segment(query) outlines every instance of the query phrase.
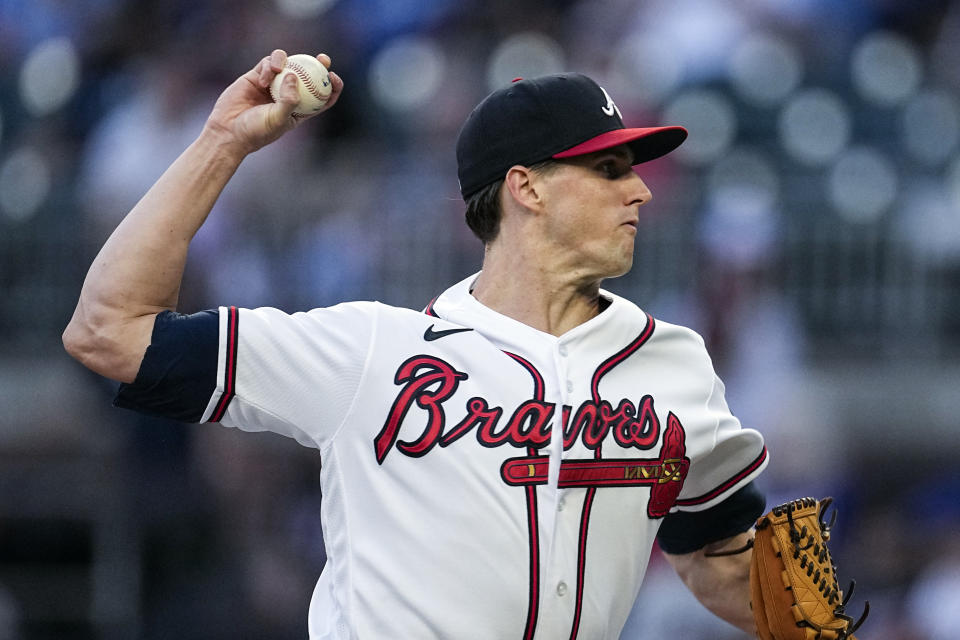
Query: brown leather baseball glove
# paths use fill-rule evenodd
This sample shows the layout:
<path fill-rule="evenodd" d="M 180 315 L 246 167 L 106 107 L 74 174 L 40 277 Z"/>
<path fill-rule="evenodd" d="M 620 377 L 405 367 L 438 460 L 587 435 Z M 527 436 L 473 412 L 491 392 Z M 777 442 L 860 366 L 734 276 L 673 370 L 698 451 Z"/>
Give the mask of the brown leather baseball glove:
<path fill-rule="evenodd" d="M 774 508 L 757 521 L 750 575 L 752 608 L 759 638 L 763 640 L 855 640 L 853 634 L 867 617 L 870 605 L 867 601 L 862 615 L 856 622 L 844 612 L 856 582 L 851 582 L 846 598 L 838 588 L 836 570 L 826 544 L 837 515 L 835 510 L 828 524 L 823 516 L 832 502 L 832 497 L 818 501 L 809 497 L 792 501 Z"/>

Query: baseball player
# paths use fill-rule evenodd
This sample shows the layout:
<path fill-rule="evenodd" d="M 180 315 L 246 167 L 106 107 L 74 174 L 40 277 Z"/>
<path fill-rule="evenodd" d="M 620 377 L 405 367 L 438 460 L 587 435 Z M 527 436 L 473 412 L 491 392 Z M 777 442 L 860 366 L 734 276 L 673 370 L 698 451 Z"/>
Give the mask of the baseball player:
<path fill-rule="evenodd" d="M 213 422 L 250 431 L 272 430 L 317 450 L 322 459 L 322 524 L 328 557 L 308 611 L 311 639 L 427 638 L 617 639 L 637 595 L 655 539 L 694 594 L 717 615 L 749 631 L 748 553 L 712 558 L 704 553 L 742 546 L 765 502 L 752 483 L 768 461 L 763 439 L 732 416 L 700 336 L 685 328 L 655 319 L 629 301 L 600 288 L 603 279 L 624 274 L 631 267 L 639 209 L 652 194 L 632 167 L 669 153 L 687 137 L 681 127 L 625 128 L 614 100 L 591 79 L 574 73 L 517 81 L 489 95 L 467 118 L 457 141 L 458 172 L 469 224 L 486 246 L 482 270 L 445 290 L 420 312 L 372 302 L 351 302 L 289 315 L 273 308 L 243 309 L 228 306 L 189 315 L 174 311 L 188 246 L 243 157 L 299 124 L 291 115 L 298 94 L 291 75 L 274 103 L 266 90 L 286 59 L 278 49 L 223 91 L 199 137 L 153 186 L 108 239 L 88 273 L 74 317 L 64 333 L 65 348 L 86 366 L 121 383 L 116 405 L 190 422 Z M 331 108 L 344 87 L 332 72 Z"/>

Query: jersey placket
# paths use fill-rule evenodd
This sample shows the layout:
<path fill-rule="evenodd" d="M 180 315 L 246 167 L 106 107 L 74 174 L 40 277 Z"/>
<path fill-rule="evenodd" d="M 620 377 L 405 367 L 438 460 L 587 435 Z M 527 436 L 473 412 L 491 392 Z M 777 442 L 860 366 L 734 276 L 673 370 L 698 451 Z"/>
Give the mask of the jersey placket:
<path fill-rule="evenodd" d="M 553 417 L 549 450 L 549 467 L 548 482 L 540 491 L 546 495 L 540 510 L 544 533 L 550 531 L 543 554 L 546 560 L 542 573 L 541 608 L 543 614 L 537 628 L 536 638 L 557 638 L 570 637 L 575 618 L 578 535 L 582 502 L 574 492 L 559 488 L 559 471 L 564 455 L 564 407 L 570 405 L 576 386 L 570 378 L 569 347 L 562 341 L 555 341 L 549 358 L 552 377 L 550 386 L 557 409 Z"/>

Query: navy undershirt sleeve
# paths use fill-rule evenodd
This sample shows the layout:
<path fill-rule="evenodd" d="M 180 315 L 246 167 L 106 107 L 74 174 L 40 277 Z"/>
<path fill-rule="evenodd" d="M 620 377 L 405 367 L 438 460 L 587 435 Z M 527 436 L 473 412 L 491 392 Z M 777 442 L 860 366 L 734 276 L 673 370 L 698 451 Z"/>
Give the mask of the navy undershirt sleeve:
<path fill-rule="evenodd" d="M 187 315 L 169 311 L 159 312 L 155 321 L 150 344 L 146 351 L 135 381 L 131 384 L 121 384 L 114 400 L 114 406 L 185 422 L 199 422 L 216 387 L 219 344 L 219 314 L 215 309 Z"/>
<path fill-rule="evenodd" d="M 694 552 L 713 542 L 719 541 L 747 531 L 764 512 L 766 501 L 764 496 L 751 482 L 720 503 L 706 510 L 698 512 L 675 512 L 667 515 L 661 525 L 657 538 L 659 545 L 663 551 L 673 554 L 681 554 Z"/>

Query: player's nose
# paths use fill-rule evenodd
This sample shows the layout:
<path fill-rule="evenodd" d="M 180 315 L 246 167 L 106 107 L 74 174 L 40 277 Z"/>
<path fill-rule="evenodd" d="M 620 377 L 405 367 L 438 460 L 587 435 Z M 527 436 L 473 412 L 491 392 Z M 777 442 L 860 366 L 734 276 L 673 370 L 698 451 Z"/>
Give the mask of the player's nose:
<path fill-rule="evenodd" d="M 628 199 L 627 206 L 639 205 L 641 206 L 652 200 L 652 193 L 640 176 L 635 172 L 631 172 L 631 177 L 626 181 L 627 191 L 626 195 Z"/>

